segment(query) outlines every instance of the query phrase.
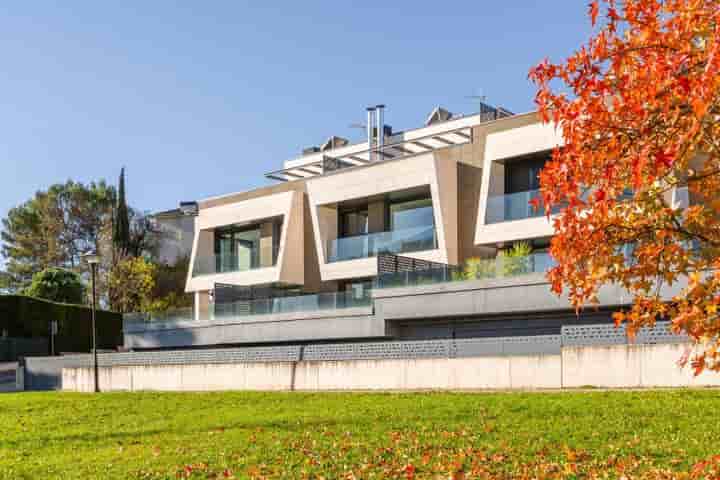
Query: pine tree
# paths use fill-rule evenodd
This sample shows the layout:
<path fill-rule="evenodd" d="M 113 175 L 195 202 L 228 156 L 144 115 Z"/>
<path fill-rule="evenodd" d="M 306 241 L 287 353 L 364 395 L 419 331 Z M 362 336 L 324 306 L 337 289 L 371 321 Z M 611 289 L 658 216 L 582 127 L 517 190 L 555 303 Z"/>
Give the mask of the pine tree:
<path fill-rule="evenodd" d="M 130 246 L 130 236 L 129 215 L 125 195 L 125 177 L 124 168 L 122 168 L 119 179 L 117 207 L 114 218 L 113 239 L 113 243 L 116 249 L 123 253 L 127 253 Z"/>

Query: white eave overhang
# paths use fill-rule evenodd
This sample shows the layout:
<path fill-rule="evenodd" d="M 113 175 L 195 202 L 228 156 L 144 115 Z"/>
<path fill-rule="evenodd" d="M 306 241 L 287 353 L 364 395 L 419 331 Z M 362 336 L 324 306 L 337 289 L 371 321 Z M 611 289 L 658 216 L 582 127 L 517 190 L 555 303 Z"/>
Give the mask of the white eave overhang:
<path fill-rule="evenodd" d="M 438 149 L 466 144 L 472 142 L 472 126 L 478 122 L 472 122 L 473 117 L 468 117 L 463 119 L 462 125 L 455 128 L 442 130 L 437 129 L 440 125 L 425 128 L 420 130 L 440 130 L 435 132 L 429 132 L 425 135 L 417 136 L 407 132 L 389 140 L 382 148 L 367 149 L 367 143 L 321 152 L 308 156 L 307 162 L 296 161 L 286 162 L 286 168 L 268 173 L 264 176 L 270 179 L 281 181 L 289 181 L 314 177 L 340 169 L 358 166 L 430 152 Z"/>

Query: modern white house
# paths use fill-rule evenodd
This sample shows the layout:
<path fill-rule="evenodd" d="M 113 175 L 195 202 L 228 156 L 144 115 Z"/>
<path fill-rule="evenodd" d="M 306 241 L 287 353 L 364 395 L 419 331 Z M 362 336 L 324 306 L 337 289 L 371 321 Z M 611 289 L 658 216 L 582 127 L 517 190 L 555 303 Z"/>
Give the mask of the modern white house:
<path fill-rule="evenodd" d="M 555 126 L 541 123 L 536 112 L 518 114 L 485 105 L 479 114 L 455 116 L 443 108 L 435 108 L 421 127 L 396 133 L 385 121 L 385 106 L 367 108 L 367 140 L 356 144 L 334 135 L 318 146 L 311 147 L 265 176 L 275 183 L 254 190 L 204 199 L 197 202 L 186 291 L 195 296 L 193 317 L 126 324 L 126 347 L 137 349 L 147 348 L 327 341 L 331 340 L 445 338 L 548 334 L 569 323 L 608 323 L 611 309 L 629 301 L 620 289 L 609 288 L 601 293 L 601 309 L 577 317 L 566 300 L 551 294 L 544 273 L 553 263 L 546 251 L 553 233 L 552 221 L 528 203 L 538 195 L 538 173 L 563 138 Z M 525 242 L 522 258 L 506 254 L 518 242 Z"/>

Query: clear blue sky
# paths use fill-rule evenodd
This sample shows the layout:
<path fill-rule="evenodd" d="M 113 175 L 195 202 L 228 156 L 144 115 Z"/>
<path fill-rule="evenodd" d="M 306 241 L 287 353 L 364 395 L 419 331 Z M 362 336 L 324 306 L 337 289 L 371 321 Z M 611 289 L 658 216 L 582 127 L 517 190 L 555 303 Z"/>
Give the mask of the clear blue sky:
<path fill-rule="evenodd" d="M 586 0 L 552 0 L 410 2 L 406 1 L 323 2 L 301 1 L 157 1 L 2 2 L 0 9 L 0 215 L 33 195 L 35 190 L 69 179 L 84 181 L 103 178 L 115 182 L 121 166 L 127 167 L 129 203 L 145 211 L 173 208 L 178 202 L 243 190 L 265 184 L 264 173 L 281 167 L 282 161 L 296 155 L 302 147 L 319 143 L 332 133 L 358 140 L 363 134 L 346 126 L 364 119 L 366 104 L 387 103 L 386 119 L 396 130 L 419 126 L 432 107 L 439 104 L 458 112 L 471 112 L 475 106 L 465 96 L 483 92 L 491 102 L 519 112 L 532 110 L 534 90 L 526 78 L 529 67 L 545 57 L 562 59 L 590 35 Z"/>

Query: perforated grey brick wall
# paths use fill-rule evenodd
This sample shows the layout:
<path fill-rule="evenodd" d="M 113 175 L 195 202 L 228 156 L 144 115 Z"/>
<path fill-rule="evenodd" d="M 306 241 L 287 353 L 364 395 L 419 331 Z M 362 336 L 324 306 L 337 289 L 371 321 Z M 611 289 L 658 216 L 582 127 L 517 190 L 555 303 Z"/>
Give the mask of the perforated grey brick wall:
<path fill-rule="evenodd" d="M 682 343 L 688 342 L 689 338 L 684 335 L 676 335 L 670 331 L 670 322 L 657 322 L 654 328 L 642 327 L 632 342 L 627 338 L 625 325 L 616 328 L 613 324 L 562 326 L 562 346 L 570 346 L 611 345 L 633 344 Z"/>

